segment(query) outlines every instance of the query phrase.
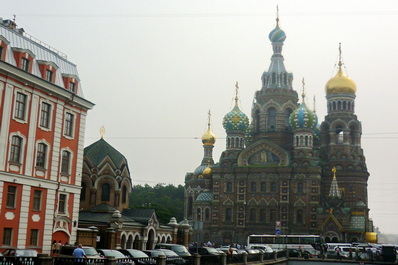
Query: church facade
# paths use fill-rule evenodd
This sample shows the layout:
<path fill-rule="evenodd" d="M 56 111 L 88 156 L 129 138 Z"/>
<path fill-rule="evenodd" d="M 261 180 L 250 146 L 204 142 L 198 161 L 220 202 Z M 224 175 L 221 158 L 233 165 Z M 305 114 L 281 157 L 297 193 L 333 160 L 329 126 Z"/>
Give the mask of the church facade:
<path fill-rule="evenodd" d="M 237 92 L 235 100 L 235 107 L 223 118 L 223 126 L 226 132 L 226 149 L 222 153 L 218 162 L 214 162 L 212 152 L 216 139 L 212 133 L 209 119 L 208 129 L 202 137 L 204 155 L 201 164 L 192 172 L 188 172 L 185 177 L 185 216 L 191 223 L 195 230 L 193 240 L 223 244 L 238 243 L 244 245 L 249 234 L 319 234 L 324 236 L 327 242 L 365 242 L 373 230 L 372 222 L 369 218 L 367 183 L 369 177 L 361 144 L 362 126 L 355 113 L 356 83 L 343 73 L 340 59 L 336 75 L 326 83 L 327 114 L 323 122 L 319 123 L 316 113 L 306 105 L 303 79 L 303 91 L 300 98 L 297 92 L 292 86 L 293 75 L 285 69 L 282 48 L 287 34 L 279 27 L 278 18 L 276 26 L 269 34 L 273 52 L 269 69 L 261 75 L 262 85 L 255 95 L 250 118 L 239 109 Z"/>

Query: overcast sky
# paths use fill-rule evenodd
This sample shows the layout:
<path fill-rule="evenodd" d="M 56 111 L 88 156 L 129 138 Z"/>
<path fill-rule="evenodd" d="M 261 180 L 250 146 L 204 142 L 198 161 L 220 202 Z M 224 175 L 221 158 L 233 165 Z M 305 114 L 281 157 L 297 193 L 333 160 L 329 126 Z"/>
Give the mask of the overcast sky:
<path fill-rule="evenodd" d="M 398 76 L 398 1 L 350 1 L 346 0 L 322 1 L 246 1 L 218 0 L 204 1 L 183 0 L 179 1 L 153 0 L 136 1 L 74 0 L 62 1 L 46 0 L 36 1 L 16 0 L 2 2 L 0 16 L 6 19 L 16 15 L 16 23 L 31 35 L 68 55 L 68 59 L 77 65 L 85 97 L 97 105 L 88 114 L 86 129 L 85 147 L 100 139 L 99 129 L 102 124 L 106 129 L 105 140 L 121 152 L 128 160 L 134 184 L 183 184 L 185 173 L 193 171 L 200 163 L 203 156 L 201 137 L 206 130 L 208 109 L 212 111 L 212 131 L 217 137 L 213 157 L 217 162 L 225 146 L 225 132 L 222 126 L 222 117 L 233 108 L 235 82 L 239 81 L 240 107 L 249 117 L 255 91 L 261 88 L 260 75 L 268 68 L 273 50 L 267 35 L 275 26 L 276 6 L 279 5 L 280 26 L 287 36 L 283 49 L 286 69 L 294 75 L 294 89 L 301 93 L 301 79 L 305 78 L 308 105 L 313 106 L 312 99 L 316 95 L 316 108 L 320 123 L 326 114 L 325 83 L 334 76 L 338 55 L 338 44 L 342 42 L 342 54 L 346 72 L 357 84 L 356 113 L 363 129 L 362 144 L 370 176 L 368 184 L 370 215 L 382 232 L 396 232 L 398 220 L 397 201 L 398 179 L 398 124 L 397 120 Z"/>

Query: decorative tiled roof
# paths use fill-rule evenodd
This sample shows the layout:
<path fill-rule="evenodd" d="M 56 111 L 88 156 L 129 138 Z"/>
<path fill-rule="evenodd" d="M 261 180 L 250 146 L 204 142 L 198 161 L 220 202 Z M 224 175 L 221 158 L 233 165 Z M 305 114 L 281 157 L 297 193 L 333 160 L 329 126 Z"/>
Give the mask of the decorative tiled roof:
<path fill-rule="evenodd" d="M 97 166 L 108 156 L 113 162 L 117 167 L 121 167 L 123 163 L 127 164 L 127 161 L 123 155 L 113 147 L 109 144 L 102 138 L 101 139 L 94 143 L 84 149 L 84 153 L 85 159 L 88 159 L 93 165 Z"/>
<path fill-rule="evenodd" d="M 205 192 L 201 192 L 198 196 L 195 201 L 198 202 L 203 202 L 212 201 L 212 192 L 210 191 L 203 191 Z"/>

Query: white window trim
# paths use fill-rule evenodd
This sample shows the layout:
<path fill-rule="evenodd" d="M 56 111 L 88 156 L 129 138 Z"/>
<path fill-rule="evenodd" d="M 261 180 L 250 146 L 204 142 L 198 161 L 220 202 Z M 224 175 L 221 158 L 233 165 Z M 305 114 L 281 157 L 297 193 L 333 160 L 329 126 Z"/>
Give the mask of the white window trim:
<path fill-rule="evenodd" d="M 64 111 L 63 128 L 63 133 L 64 137 L 71 140 L 74 139 L 74 136 L 76 128 L 76 120 L 77 116 L 76 113 L 69 109 L 67 109 Z M 72 131 L 71 136 L 66 134 L 66 114 L 68 113 L 73 115 Z"/>
<path fill-rule="evenodd" d="M 54 105 L 51 101 L 43 99 L 41 99 L 39 103 L 40 104 L 39 115 L 38 127 L 42 130 L 47 131 L 47 132 L 51 131 L 52 125 L 53 114 L 54 110 Z M 51 107 L 49 118 L 49 128 L 43 127 L 40 125 L 41 121 L 41 115 L 42 107 L 43 103 L 49 104 Z"/>
<path fill-rule="evenodd" d="M 38 147 L 39 144 L 45 144 L 47 146 L 47 150 L 46 151 L 44 165 L 43 169 L 48 169 L 48 165 L 49 157 L 51 153 L 50 148 L 51 150 L 51 147 L 49 143 L 43 139 L 36 141 L 35 155 L 34 162 L 34 167 L 36 168 L 37 157 Z"/>
<path fill-rule="evenodd" d="M 25 91 L 24 91 L 21 89 L 15 88 L 14 93 L 14 97 L 12 115 L 12 119 L 20 123 L 26 124 L 28 123 L 29 111 L 30 102 L 31 98 L 31 95 Z M 16 102 L 17 96 L 18 93 L 26 95 L 26 102 L 24 119 L 20 119 L 15 117 L 16 106 Z"/>
<path fill-rule="evenodd" d="M 69 198 L 68 193 L 60 192 L 58 195 L 58 199 L 57 210 L 56 210 L 58 215 L 67 216 L 68 216 L 69 209 L 69 205 L 68 204 Z M 66 195 L 65 206 L 64 213 L 59 212 L 59 208 L 60 200 L 61 195 Z"/>
<path fill-rule="evenodd" d="M 60 149 L 59 170 L 59 174 L 64 174 L 66 173 L 62 172 L 62 156 L 64 151 L 68 151 L 70 154 L 70 159 L 68 167 L 68 174 L 66 175 L 72 175 L 72 163 L 74 155 L 73 151 L 69 148 L 67 147 Z"/>
<path fill-rule="evenodd" d="M 10 133 L 9 138 L 9 142 L 8 147 L 9 145 L 8 152 L 8 163 L 10 163 L 11 151 L 12 138 L 15 136 L 21 137 L 22 138 L 22 142 L 21 149 L 20 159 L 19 163 L 22 165 L 24 163 L 25 151 L 25 147 L 27 143 L 26 137 L 18 131 L 19 132 Z M 14 162 L 13 160 L 12 163 Z"/>

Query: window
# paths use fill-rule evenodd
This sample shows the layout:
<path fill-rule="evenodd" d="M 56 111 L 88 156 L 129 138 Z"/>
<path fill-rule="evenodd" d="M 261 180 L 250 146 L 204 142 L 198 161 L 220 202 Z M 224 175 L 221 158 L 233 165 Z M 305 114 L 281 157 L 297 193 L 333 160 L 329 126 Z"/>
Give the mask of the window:
<path fill-rule="evenodd" d="M 31 229 L 30 240 L 30 246 L 37 246 L 38 244 L 39 230 L 37 229 Z"/>
<path fill-rule="evenodd" d="M 72 82 L 69 82 L 69 90 L 74 93 L 76 92 L 76 84 Z"/>
<path fill-rule="evenodd" d="M 101 199 L 101 201 L 110 201 L 110 185 L 108 183 L 104 183 L 102 186 Z"/>
<path fill-rule="evenodd" d="M 7 191 L 7 198 L 6 207 L 9 208 L 15 208 L 16 206 L 16 199 L 17 187 L 15 186 L 8 186 Z"/>
<path fill-rule="evenodd" d="M 4 47 L 0 46 L 0 60 L 2 60 L 3 56 L 3 48 Z"/>
<path fill-rule="evenodd" d="M 256 182 L 251 182 L 251 192 L 256 192 Z"/>
<path fill-rule="evenodd" d="M 197 208 L 197 221 L 201 221 L 201 208 Z"/>
<path fill-rule="evenodd" d="M 61 173 L 68 174 L 69 174 L 69 168 L 70 164 L 71 154 L 69 151 L 63 151 L 62 154 L 61 169 Z"/>
<path fill-rule="evenodd" d="M 261 190 L 262 192 L 266 192 L 266 182 L 261 182 Z"/>
<path fill-rule="evenodd" d="M 122 203 L 126 203 L 127 199 L 127 190 L 126 186 L 123 186 L 122 191 Z"/>
<path fill-rule="evenodd" d="M 275 130 L 276 120 L 276 112 L 275 108 L 273 108 L 271 107 L 268 111 L 268 129 L 271 130 Z"/>
<path fill-rule="evenodd" d="M 39 143 L 37 148 L 36 161 L 36 167 L 45 168 L 46 164 L 47 144 Z"/>
<path fill-rule="evenodd" d="M 13 229 L 11 228 L 4 228 L 3 233 L 3 245 L 7 246 L 11 246 L 12 241 L 12 237 Z"/>
<path fill-rule="evenodd" d="M 271 191 L 274 192 L 277 190 L 276 184 L 277 183 L 273 182 L 271 184 Z"/>
<path fill-rule="evenodd" d="M 253 207 L 251 210 L 250 208 L 249 219 L 251 222 L 255 222 L 256 220 L 256 211 Z"/>
<path fill-rule="evenodd" d="M 14 116 L 16 119 L 25 120 L 26 108 L 27 100 L 27 96 L 24 94 L 18 92 L 16 96 L 15 109 Z"/>
<path fill-rule="evenodd" d="M 38 190 L 34 190 L 33 199 L 33 211 L 41 211 L 41 205 L 42 191 Z"/>
<path fill-rule="evenodd" d="M 297 188 L 297 192 L 299 193 L 303 193 L 304 191 L 303 187 L 303 183 L 299 182 Z"/>
<path fill-rule="evenodd" d="M 265 222 L 266 220 L 266 210 L 265 209 L 261 209 L 260 212 L 260 221 Z"/>
<path fill-rule="evenodd" d="M 299 224 L 303 224 L 304 219 L 303 216 L 303 211 L 302 209 L 298 209 L 296 213 L 296 223 Z"/>
<path fill-rule="evenodd" d="M 73 127 L 74 119 L 74 115 L 70 113 L 66 113 L 65 124 L 65 135 L 72 137 L 73 135 Z"/>
<path fill-rule="evenodd" d="M 226 191 L 227 192 L 232 192 L 232 182 L 227 182 Z"/>
<path fill-rule="evenodd" d="M 22 146 L 22 138 L 18 136 L 13 136 L 12 139 L 11 144 L 10 161 L 18 163 L 20 163 Z"/>
<path fill-rule="evenodd" d="M 228 221 L 232 221 L 232 209 L 230 208 L 226 208 L 225 213 L 225 220 Z"/>
<path fill-rule="evenodd" d="M 22 58 L 21 65 L 21 69 L 25 71 L 29 72 L 30 61 L 28 59 L 24 58 Z"/>
<path fill-rule="evenodd" d="M 47 103 L 43 102 L 42 103 L 41 107 L 40 120 L 40 126 L 45 128 L 49 128 L 50 124 L 50 123 L 51 105 Z"/>
<path fill-rule="evenodd" d="M 60 193 L 59 198 L 58 213 L 64 214 L 65 212 L 66 214 L 66 207 L 67 195 L 65 194 L 61 194 Z"/>
<path fill-rule="evenodd" d="M 53 71 L 47 69 L 46 72 L 45 79 L 50 82 L 53 82 L 53 73 L 54 75 Z"/>
<path fill-rule="evenodd" d="M 207 208 L 205 210 L 205 220 L 207 223 L 210 219 L 210 210 L 211 209 Z"/>
<path fill-rule="evenodd" d="M 276 221 L 276 209 L 271 209 L 270 212 L 270 221 Z"/>

